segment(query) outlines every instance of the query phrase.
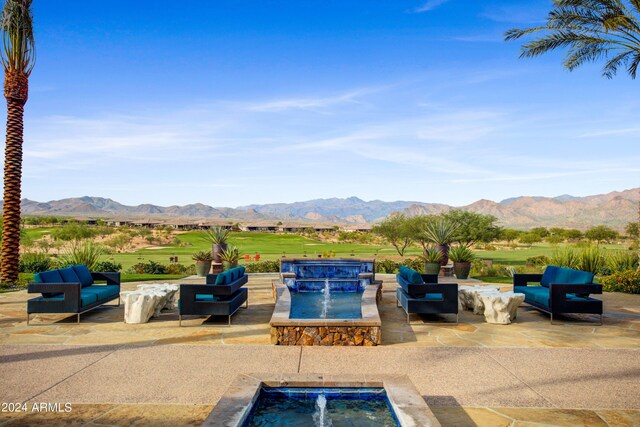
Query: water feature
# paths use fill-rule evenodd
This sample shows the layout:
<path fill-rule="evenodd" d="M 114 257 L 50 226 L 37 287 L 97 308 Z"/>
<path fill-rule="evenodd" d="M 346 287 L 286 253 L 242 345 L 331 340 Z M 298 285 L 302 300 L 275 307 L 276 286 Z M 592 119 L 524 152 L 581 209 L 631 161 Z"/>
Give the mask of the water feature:
<path fill-rule="evenodd" d="M 333 427 L 348 426 L 361 427 L 386 426 L 391 427 L 399 425 L 384 388 L 277 388 L 263 387 L 260 391 L 258 398 L 245 422 L 243 427 L 284 426 L 296 426 Z"/>

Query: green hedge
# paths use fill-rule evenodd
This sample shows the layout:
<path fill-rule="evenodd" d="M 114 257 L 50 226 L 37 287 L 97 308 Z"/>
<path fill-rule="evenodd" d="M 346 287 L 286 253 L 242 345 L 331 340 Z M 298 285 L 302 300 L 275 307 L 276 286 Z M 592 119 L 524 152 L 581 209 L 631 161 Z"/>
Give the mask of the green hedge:
<path fill-rule="evenodd" d="M 266 260 L 264 261 L 250 262 L 241 264 L 245 267 L 247 273 L 278 273 L 280 270 L 280 264 L 279 260 Z"/>

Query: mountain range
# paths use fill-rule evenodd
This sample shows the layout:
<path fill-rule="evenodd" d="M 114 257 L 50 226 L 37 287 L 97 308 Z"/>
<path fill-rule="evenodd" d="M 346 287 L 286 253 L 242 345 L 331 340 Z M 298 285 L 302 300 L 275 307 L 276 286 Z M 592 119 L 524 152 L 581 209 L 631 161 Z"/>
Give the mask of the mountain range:
<path fill-rule="evenodd" d="M 454 207 L 444 204 L 409 201 L 386 202 L 378 200 L 364 201 L 356 197 L 319 199 L 300 202 L 241 206 L 237 208 L 213 207 L 199 203 L 180 206 L 175 205 L 166 207 L 150 204 L 127 206 L 107 198 L 87 196 L 42 202 L 22 199 L 22 212 L 26 215 L 51 215 L 93 217 L 143 218 L 224 219 L 247 221 L 272 220 L 282 221 L 340 223 L 374 223 L 397 211 L 410 216 L 445 212 L 455 208 L 496 216 L 500 225 L 517 228 L 527 228 L 537 226 L 558 226 L 585 229 L 594 225 L 604 224 L 620 229 L 631 221 L 637 221 L 640 198 L 640 187 L 600 195 L 577 197 L 566 195 L 551 198 L 522 196 L 496 202 L 482 199 L 465 206 Z"/>

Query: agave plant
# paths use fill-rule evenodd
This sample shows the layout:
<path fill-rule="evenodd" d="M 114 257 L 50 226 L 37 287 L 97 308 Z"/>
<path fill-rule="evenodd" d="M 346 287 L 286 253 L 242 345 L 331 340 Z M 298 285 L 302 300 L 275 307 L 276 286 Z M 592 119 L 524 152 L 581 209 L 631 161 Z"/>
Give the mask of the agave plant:
<path fill-rule="evenodd" d="M 193 254 L 192 257 L 193 260 L 199 262 L 197 261 L 203 262 L 212 261 L 213 259 L 211 252 L 207 251 L 200 251 Z"/>
<path fill-rule="evenodd" d="M 219 226 L 215 226 L 205 231 L 205 238 L 213 244 L 221 245 L 226 244 L 231 230 Z"/>
<path fill-rule="evenodd" d="M 639 265 L 639 258 L 637 253 L 630 251 L 616 251 L 608 257 L 607 261 L 607 265 L 612 272 L 620 272 L 632 270 L 636 270 Z"/>
<path fill-rule="evenodd" d="M 467 246 L 462 245 L 452 247 L 449 251 L 449 258 L 455 263 L 468 263 L 474 260 L 475 256 L 471 250 Z"/>
<path fill-rule="evenodd" d="M 431 242 L 437 246 L 437 250 L 441 253 L 440 265 L 447 265 L 448 259 L 449 245 L 454 241 L 456 233 L 458 229 L 458 224 L 446 218 L 438 218 L 437 220 L 426 223 L 424 230 L 424 236 Z"/>
<path fill-rule="evenodd" d="M 442 254 L 438 249 L 434 248 L 427 248 L 420 257 L 424 262 L 429 263 L 440 263 L 442 256 Z"/>
<path fill-rule="evenodd" d="M 240 253 L 238 248 L 234 246 L 230 246 L 220 254 L 220 256 L 223 262 L 236 263 L 241 258 Z"/>

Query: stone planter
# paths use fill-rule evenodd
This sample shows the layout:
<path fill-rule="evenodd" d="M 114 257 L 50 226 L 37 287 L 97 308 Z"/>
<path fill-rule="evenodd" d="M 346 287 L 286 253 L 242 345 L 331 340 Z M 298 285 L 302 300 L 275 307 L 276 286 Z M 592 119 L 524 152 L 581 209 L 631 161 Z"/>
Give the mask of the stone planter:
<path fill-rule="evenodd" d="M 441 267 L 439 263 L 425 263 L 425 273 L 428 274 L 439 274 L 440 270 L 440 266 Z"/>
<path fill-rule="evenodd" d="M 196 274 L 200 277 L 204 277 L 208 274 L 211 267 L 212 262 L 210 261 L 195 261 L 196 270 Z"/>
<path fill-rule="evenodd" d="M 448 245 L 439 245 L 435 247 L 442 255 L 442 257 L 440 261 L 440 265 L 442 266 L 446 266 L 447 265 L 449 260 L 448 255 L 450 246 Z"/>
<path fill-rule="evenodd" d="M 225 243 L 223 244 L 212 244 L 212 252 L 214 260 L 212 260 L 216 263 L 222 263 L 222 261 L 220 257 L 220 254 L 227 249 L 227 244 Z"/>
<path fill-rule="evenodd" d="M 469 262 L 454 262 L 453 267 L 454 273 L 457 279 L 467 279 L 469 275 L 471 267 L 471 263 Z"/>
<path fill-rule="evenodd" d="M 223 261 L 222 264 L 223 266 L 223 270 L 226 271 L 234 268 L 238 266 L 238 262 L 237 261 L 233 262 Z"/>
<path fill-rule="evenodd" d="M 213 274 L 216 274 L 224 272 L 223 271 L 223 267 L 222 263 L 217 263 L 213 262 L 211 266 L 211 270 L 209 271 Z"/>

